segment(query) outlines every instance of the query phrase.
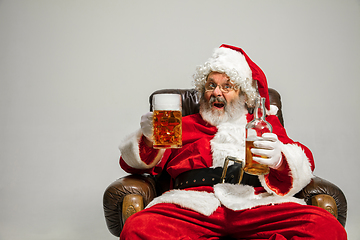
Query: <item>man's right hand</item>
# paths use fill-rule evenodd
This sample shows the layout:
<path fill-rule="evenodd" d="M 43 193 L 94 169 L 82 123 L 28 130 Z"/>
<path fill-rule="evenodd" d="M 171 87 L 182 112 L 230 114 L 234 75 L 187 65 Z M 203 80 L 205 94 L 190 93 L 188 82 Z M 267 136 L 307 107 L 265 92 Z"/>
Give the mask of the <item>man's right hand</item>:
<path fill-rule="evenodd" d="M 153 112 L 149 112 L 143 115 L 142 115 L 140 124 L 142 133 L 151 144 L 152 146 L 153 140 Z"/>

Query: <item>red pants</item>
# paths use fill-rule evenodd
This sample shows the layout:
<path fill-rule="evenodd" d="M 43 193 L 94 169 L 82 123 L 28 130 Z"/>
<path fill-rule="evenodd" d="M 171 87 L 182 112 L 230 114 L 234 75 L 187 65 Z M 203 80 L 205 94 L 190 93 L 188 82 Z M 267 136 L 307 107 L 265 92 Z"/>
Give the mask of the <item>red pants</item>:
<path fill-rule="evenodd" d="M 229 235 L 237 239 L 275 239 L 279 240 L 288 239 L 324 239 L 328 240 L 333 239 L 348 239 L 345 230 L 335 217 L 326 211 L 318 207 L 301 205 L 294 203 L 287 203 L 270 206 L 263 206 L 241 211 L 236 211 L 230 210 L 224 207 L 219 207 L 212 215 L 208 217 L 191 210 L 185 209 L 173 204 L 162 203 L 141 211 L 135 214 L 128 219 L 125 224 L 120 237 L 121 240 L 152 239 L 161 240 L 184 239 L 219 239 L 219 237 Z"/>

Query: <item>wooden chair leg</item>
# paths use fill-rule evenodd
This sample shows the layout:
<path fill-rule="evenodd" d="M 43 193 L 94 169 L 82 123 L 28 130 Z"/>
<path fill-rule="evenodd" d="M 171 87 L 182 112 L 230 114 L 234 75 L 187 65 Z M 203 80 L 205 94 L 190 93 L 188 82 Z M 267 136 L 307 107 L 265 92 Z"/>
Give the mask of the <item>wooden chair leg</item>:
<path fill-rule="evenodd" d="M 122 211 L 122 217 L 123 223 L 133 214 L 142 210 L 143 209 L 144 209 L 143 197 L 141 195 L 135 194 L 129 194 L 125 196 L 123 200 Z"/>

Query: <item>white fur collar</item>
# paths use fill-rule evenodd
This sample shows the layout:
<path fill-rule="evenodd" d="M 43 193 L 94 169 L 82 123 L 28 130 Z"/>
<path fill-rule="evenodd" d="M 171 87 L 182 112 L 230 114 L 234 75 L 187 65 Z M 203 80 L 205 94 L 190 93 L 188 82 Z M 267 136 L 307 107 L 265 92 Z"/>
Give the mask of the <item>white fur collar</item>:
<path fill-rule="evenodd" d="M 247 123 L 246 114 L 243 114 L 240 118 L 235 121 L 223 123 L 217 126 L 218 130 L 214 137 L 210 142 L 212 151 L 213 161 L 212 167 L 222 167 L 224 163 L 224 159 L 228 156 L 236 157 L 240 160 L 245 158 L 245 127 Z"/>

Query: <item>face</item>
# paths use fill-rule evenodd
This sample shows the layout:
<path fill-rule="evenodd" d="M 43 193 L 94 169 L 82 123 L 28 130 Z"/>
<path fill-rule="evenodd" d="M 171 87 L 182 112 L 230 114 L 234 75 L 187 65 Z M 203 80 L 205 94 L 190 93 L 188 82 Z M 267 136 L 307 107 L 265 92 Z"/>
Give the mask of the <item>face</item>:
<path fill-rule="evenodd" d="M 212 72 L 208 75 L 206 85 L 212 85 L 214 86 L 219 85 L 212 91 L 205 91 L 204 96 L 205 100 L 211 104 L 211 108 L 215 111 L 217 111 L 224 112 L 225 110 L 226 103 L 230 103 L 234 101 L 239 100 L 239 91 L 241 90 L 231 90 L 228 92 L 222 92 L 219 86 L 230 87 L 234 85 L 231 83 L 229 77 L 224 73 Z M 222 99 L 226 101 L 222 101 L 219 99 Z M 214 99 L 216 100 L 211 100 Z"/>
<path fill-rule="evenodd" d="M 231 88 L 235 86 L 231 83 L 229 78 L 226 74 L 217 72 L 212 72 L 207 76 L 207 81 L 205 86 L 212 86 L 213 90 L 205 90 L 200 106 L 200 112 L 204 119 L 211 124 L 216 126 L 222 122 L 231 120 L 239 117 L 239 115 L 243 113 L 245 108 L 245 104 L 244 95 L 240 93 L 240 89 L 236 90 Z M 229 92 L 223 91 L 219 88 L 225 89 L 230 88 Z"/>

